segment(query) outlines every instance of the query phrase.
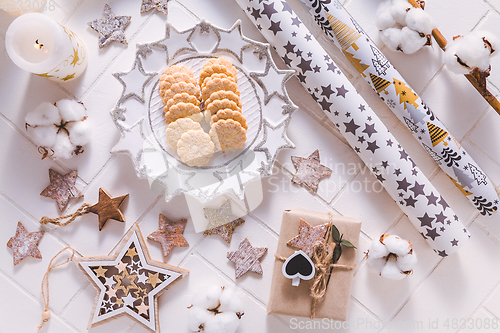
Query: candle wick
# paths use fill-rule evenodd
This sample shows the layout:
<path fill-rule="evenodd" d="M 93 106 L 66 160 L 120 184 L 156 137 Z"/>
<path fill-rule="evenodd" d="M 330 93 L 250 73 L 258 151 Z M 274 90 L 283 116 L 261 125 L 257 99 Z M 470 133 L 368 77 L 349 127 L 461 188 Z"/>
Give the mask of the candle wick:
<path fill-rule="evenodd" d="M 40 43 L 39 44 L 38 38 L 35 42 L 35 43 L 34 47 L 38 49 L 42 49 L 42 48 L 44 45 Z"/>

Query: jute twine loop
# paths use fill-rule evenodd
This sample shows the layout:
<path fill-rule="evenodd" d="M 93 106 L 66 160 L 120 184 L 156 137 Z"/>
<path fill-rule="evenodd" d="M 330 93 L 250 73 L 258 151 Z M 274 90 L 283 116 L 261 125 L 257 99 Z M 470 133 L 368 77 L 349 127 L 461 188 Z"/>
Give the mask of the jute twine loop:
<path fill-rule="evenodd" d="M 42 296 L 44 303 L 44 310 L 42 313 L 42 323 L 36 329 L 39 330 L 49 321 L 51 314 L 49 310 L 48 311 L 49 305 L 49 282 L 48 278 L 49 272 L 53 269 L 63 265 L 67 263 L 73 259 L 75 252 L 73 248 L 69 247 L 65 247 L 56 254 L 50 261 L 46 272 L 43 277 L 41 285 L 41 290 Z M 53 261 L 63 252 L 68 249 L 72 252 L 71 256 L 61 263 L 56 265 L 52 266 Z"/>
<path fill-rule="evenodd" d="M 65 226 L 69 224 L 74 221 L 77 217 L 90 213 L 87 209 L 92 206 L 90 204 L 84 203 L 75 213 L 55 218 L 50 218 L 46 216 L 42 217 L 39 223 L 43 225 L 51 223 L 52 224 L 60 226 Z M 69 220 L 63 222 L 59 222 L 59 221 L 67 219 Z"/>

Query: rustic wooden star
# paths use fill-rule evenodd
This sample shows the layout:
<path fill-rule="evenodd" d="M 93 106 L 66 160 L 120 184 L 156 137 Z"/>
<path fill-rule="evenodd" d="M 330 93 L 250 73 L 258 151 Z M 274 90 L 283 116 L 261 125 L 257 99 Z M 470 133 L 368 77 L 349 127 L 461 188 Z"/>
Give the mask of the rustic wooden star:
<path fill-rule="evenodd" d="M 52 169 L 49 169 L 49 175 L 50 185 L 45 188 L 39 195 L 44 196 L 50 198 L 55 199 L 58 207 L 60 211 L 63 211 L 69 203 L 69 199 L 74 198 L 80 198 L 84 196 L 81 191 L 77 189 L 75 185 L 77 177 L 77 171 L 75 170 L 68 172 L 64 176 Z"/>
<path fill-rule="evenodd" d="M 99 192 L 99 202 L 96 204 L 88 208 L 88 211 L 97 214 L 99 217 L 99 230 L 101 231 L 109 219 L 114 219 L 121 222 L 125 222 L 125 218 L 120 208 L 125 199 L 128 198 L 129 194 L 114 198 L 112 198 L 106 190 L 100 187 Z"/>
<path fill-rule="evenodd" d="M 241 218 L 236 217 L 232 212 L 230 202 L 228 199 L 222 206 L 217 209 L 204 208 L 205 217 L 209 220 L 209 224 L 204 232 L 204 236 L 213 235 L 215 234 L 220 235 L 228 244 L 231 241 L 235 228 L 243 224 L 245 221 Z"/>
<path fill-rule="evenodd" d="M 159 213 L 159 229 L 147 236 L 148 239 L 160 243 L 161 245 L 163 256 L 166 257 L 174 246 L 179 247 L 190 247 L 187 241 L 182 234 L 183 233 L 187 223 L 187 219 L 182 219 L 178 221 L 174 222 L 169 221 L 166 217 Z"/>
<path fill-rule="evenodd" d="M 27 256 L 31 256 L 38 259 L 42 259 L 41 253 L 37 246 L 40 240 L 44 234 L 44 231 L 41 231 L 29 233 L 22 223 L 18 222 L 15 236 L 10 238 L 7 244 L 8 247 L 13 250 L 13 262 L 15 266 Z"/>
<path fill-rule="evenodd" d="M 123 44 L 128 44 L 125 35 L 124 31 L 130 22 L 131 16 L 117 16 L 111 11 L 111 7 L 107 4 L 105 4 L 103 12 L 102 17 L 91 22 L 88 22 L 88 26 L 99 33 L 99 48 L 103 48 L 113 41 L 118 41 Z"/>
<path fill-rule="evenodd" d="M 252 247 L 250 243 L 246 237 L 239 245 L 239 247 L 236 251 L 228 252 L 227 257 L 232 262 L 236 265 L 235 272 L 235 276 L 237 279 L 249 271 L 252 271 L 258 274 L 264 274 L 259 260 L 267 252 L 267 248 Z"/>
<path fill-rule="evenodd" d="M 179 268 L 155 261 L 151 259 L 138 225 L 135 223 L 125 235 L 109 256 L 75 258 L 74 260 L 78 265 L 92 281 L 97 288 L 99 293 L 94 306 L 88 329 L 94 324 L 125 313 L 141 323 L 153 331 L 159 332 L 158 303 L 158 297 L 175 281 L 187 275 L 188 271 Z"/>
<path fill-rule="evenodd" d="M 324 224 L 313 227 L 307 222 L 300 218 L 299 230 L 299 234 L 287 242 L 287 245 L 292 246 L 298 248 L 302 250 L 310 257 L 312 256 L 312 249 L 314 244 L 318 241 L 325 241 L 324 238 L 329 224 Z"/>
<path fill-rule="evenodd" d="M 319 150 L 315 150 L 309 157 L 305 158 L 294 156 L 291 157 L 292 162 L 296 170 L 296 174 L 292 177 L 292 182 L 296 184 L 303 184 L 312 191 L 316 193 L 318 188 L 319 180 L 324 177 L 331 175 L 332 170 L 325 166 L 320 164 Z"/>

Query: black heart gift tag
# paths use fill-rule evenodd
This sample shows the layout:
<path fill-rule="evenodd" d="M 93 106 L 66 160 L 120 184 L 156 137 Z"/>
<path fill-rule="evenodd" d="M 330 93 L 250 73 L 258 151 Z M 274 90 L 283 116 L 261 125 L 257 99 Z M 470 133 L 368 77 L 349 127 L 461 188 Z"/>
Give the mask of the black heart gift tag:
<path fill-rule="evenodd" d="M 306 253 L 301 250 L 299 250 L 286 259 L 282 267 L 282 271 L 283 275 L 287 278 L 292 279 L 292 286 L 298 286 L 301 280 L 309 280 L 313 278 L 315 274 L 315 269 L 314 265 L 312 261 Z"/>

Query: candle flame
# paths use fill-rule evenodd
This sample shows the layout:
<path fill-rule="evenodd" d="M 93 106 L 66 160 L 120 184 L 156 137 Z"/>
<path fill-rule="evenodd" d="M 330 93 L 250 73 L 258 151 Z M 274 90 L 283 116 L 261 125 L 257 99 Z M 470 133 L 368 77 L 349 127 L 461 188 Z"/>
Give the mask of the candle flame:
<path fill-rule="evenodd" d="M 38 41 L 38 39 L 35 41 L 34 48 L 38 49 L 42 49 L 43 45 L 44 44 L 40 44 Z"/>

